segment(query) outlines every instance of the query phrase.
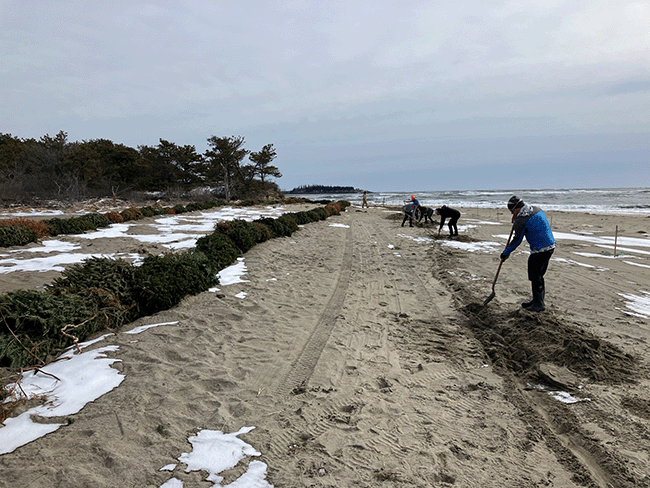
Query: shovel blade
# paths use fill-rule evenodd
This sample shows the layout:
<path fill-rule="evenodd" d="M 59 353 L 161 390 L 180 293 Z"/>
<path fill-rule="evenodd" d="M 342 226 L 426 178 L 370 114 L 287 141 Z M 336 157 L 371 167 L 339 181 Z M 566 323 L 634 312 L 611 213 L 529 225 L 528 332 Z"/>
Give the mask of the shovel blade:
<path fill-rule="evenodd" d="M 484 306 L 488 304 L 495 296 L 495 288 L 498 277 L 502 266 L 504 261 L 502 260 L 501 260 L 495 276 L 492 285 L 492 291 L 491 293 L 485 301 L 483 305 Z M 512 235 L 512 230 L 511 233 Z"/>
<path fill-rule="evenodd" d="M 493 290 L 492 293 L 488 296 L 486 300 L 484 301 L 483 306 L 485 306 L 495 297 L 495 293 Z"/>

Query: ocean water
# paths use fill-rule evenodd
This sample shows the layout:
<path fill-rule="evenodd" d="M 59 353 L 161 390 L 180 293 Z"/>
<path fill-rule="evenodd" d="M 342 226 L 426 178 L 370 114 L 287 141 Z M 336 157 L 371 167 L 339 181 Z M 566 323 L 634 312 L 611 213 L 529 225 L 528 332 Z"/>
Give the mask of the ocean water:
<path fill-rule="evenodd" d="M 616 214 L 641 214 L 650 215 L 650 188 L 618 188 L 614 189 L 556 189 L 534 190 L 479 190 L 445 191 L 387 192 L 370 192 L 366 195 L 370 204 L 401 205 L 413 194 L 423 206 L 436 207 L 443 205 L 460 208 L 506 208 L 506 204 L 511 195 L 516 195 L 527 203 L 541 207 L 545 210 Z M 332 200 L 346 200 L 354 204 L 361 204 L 362 193 L 341 193 L 324 194 L 290 195 L 304 197 L 313 200 L 325 199 Z"/>

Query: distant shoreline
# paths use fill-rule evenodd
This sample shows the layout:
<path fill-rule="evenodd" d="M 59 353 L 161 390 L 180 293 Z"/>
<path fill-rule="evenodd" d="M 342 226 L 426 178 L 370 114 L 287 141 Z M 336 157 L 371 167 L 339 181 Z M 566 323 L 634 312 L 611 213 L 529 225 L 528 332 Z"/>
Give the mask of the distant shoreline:
<path fill-rule="evenodd" d="M 296 187 L 291 190 L 282 192 L 286 195 L 302 195 L 325 194 L 333 193 L 338 194 L 352 194 L 361 193 L 366 190 L 359 189 L 349 186 L 337 186 L 315 185 L 310 185 L 302 187 Z"/>
<path fill-rule="evenodd" d="M 505 209 L 507 200 L 513 195 L 517 195 L 526 202 L 540 207 L 546 211 L 553 211 L 640 215 L 650 216 L 650 188 L 642 187 L 638 188 L 617 188 L 528 190 L 524 189 L 486 190 L 449 190 L 441 191 L 437 190 L 403 191 L 375 191 L 366 193 L 369 205 L 383 205 L 400 206 L 414 194 L 422 205 L 435 208 L 445 205 L 455 208 L 464 208 Z M 361 204 L 361 194 L 326 192 L 319 194 L 293 194 L 293 196 L 304 196 L 317 199 L 349 199 L 352 204 Z"/>

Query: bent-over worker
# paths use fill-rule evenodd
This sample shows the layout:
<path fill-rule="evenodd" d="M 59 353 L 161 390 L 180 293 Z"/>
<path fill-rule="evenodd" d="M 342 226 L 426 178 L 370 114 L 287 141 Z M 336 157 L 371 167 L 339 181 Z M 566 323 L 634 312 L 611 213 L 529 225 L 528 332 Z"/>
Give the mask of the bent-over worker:
<path fill-rule="evenodd" d="M 450 233 L 450 237 L 458 236 L 457 222 L 462 214 L 457 210 L 443 205 L 443 206 L 435 210 L 435 214 L 441 217 L 440 221 L 439 232 L 443 227 L 446 219 L 449 218 L 448 226 Z"/>

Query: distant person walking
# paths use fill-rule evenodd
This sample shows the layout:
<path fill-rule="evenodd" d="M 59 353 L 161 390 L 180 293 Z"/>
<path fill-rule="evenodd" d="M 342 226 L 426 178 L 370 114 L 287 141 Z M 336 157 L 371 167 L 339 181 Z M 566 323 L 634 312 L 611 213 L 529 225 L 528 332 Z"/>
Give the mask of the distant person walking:
<path fill-rule="evenodd" d="M 362 208 L 366 207 L 367 209 L 369 206 L 367 200 L 367 193 L 368 192 L 364 191 L 362 197 Z"/>
<path fill-rule="evenodd" d="M 435 214 L 441 216 L 440 220 L 439 233 L 443 227 L 446 219 L 449 218 L 448 226 L 450 233 L 450 237 L 458 236 L 457 222 L 462 214 L 457 210 L 443 205 L 442 207 L 435 209 Z"/>
<path fill-rule="evenodd" d="M 545 311 L 545 287 L 544 276 L 547 270 L 550 259 L 554 251 L 556 244 L 550 225 L 542 209 L 538 207 L 529 205 L 516 196 L 512 196 L 507 203 L 508 208 L 512 214 L 514 236 L 510 244 L 505 248 L 500 257 L 502 261 L 506 260 L 509 256 L 519 245 L 525 236 L 530 248 L 530 255 L 528 259 L 528 278 L 531 283 L 532 291 L 532 300 L 521 304 L 523 308 L 532 312 Z"/>

